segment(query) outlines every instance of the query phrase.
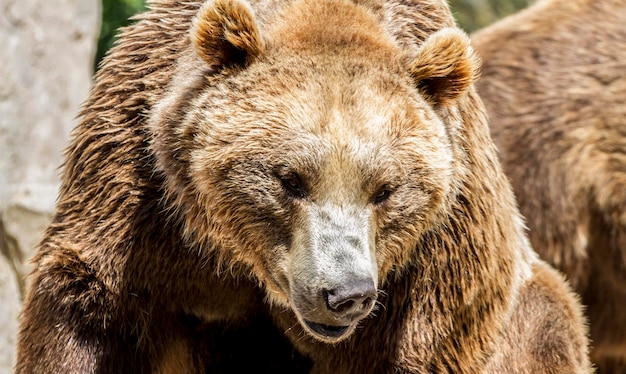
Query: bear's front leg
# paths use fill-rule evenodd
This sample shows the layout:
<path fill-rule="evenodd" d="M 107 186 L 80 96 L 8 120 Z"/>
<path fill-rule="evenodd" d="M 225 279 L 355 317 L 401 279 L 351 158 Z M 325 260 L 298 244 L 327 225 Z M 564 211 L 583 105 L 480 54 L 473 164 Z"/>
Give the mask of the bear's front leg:
<path fill-rule="evenodd" d="M 121 302 L 121 295 L 115 295 L 73 251 L 60 249 L 46 251 L 42 249 L 43 255 L 39 256 L 36 270 L 23 308 L 18 347 L 18 362 L 15 373 L 148 373 L 160 366 L 165 367 L 169 357 L 176 356 L 179 369 L 188 368 L 187 372 L 193 372 L 193 361 L 189 355 L 180 352 L 187 349 L 184 339 L 165 332 L 172 329 L 166 324 L 160 327 L 161 335 L 179 343 L 167 344 L 155 338 L 156 324 L 150 314 L 142 312 L 137 306 Z M 165 362 L 161 365 L 155 357 Z"/>

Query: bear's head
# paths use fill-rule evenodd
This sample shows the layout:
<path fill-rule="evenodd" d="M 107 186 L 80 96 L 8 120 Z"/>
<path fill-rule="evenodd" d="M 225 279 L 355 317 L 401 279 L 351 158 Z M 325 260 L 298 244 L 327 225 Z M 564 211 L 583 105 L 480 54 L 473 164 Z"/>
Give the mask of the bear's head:
<path fill-rule="evenodd" d="M 428 37 L 417 52 L 403 52 L 375 15 L 365 7 L 348 1 L 299 1 L 287 6 L 272 22 L 262 25 L 242 0 L 214 0 L 202 5 L 190 33 L 189 55 L 183 56 L 167 94 L 151 113 L 150 122 L 158 168 L 166 176 L 166 199 L 173 215 L 183 223 L 186 242 L 208 256 L 218 256 L 225 270 L 246 269 L 264 288 L 270 302 L 292 309 L 305 330 L 321 341 L 337 342 L 351 335 L 359 321 L 372 313 L 380 288 L 392 273 L 399 274 L 410 260 L 421 235 L 437 225 L 458 182 L 449 131 L 451 118 L 442 119 L 440 112 L 468 90 L 479 66 L 465 34 L 456 29 L 443 29 Z"/>

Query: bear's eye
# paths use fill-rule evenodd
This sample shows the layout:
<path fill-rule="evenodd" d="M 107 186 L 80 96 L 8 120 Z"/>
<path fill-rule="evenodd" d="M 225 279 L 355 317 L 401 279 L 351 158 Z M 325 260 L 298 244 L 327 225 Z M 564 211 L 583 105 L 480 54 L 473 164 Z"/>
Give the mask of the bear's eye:
<path fill-rule="evenodd" d="M 373 195 L 372 199 L 372 203 L 377 205 L 382 203 L 389 199 L 393 191 L 390 187 L 386 185 L 382 187 Z"/>
<path fill-rule="evenodd" d="M 306 191 L 299 175 L 295 173 L 291 173 L 286 176 L 281 178 L 281 182 L 283 187 L 289 196 L 299 199 L 304 199 L 306 196 Z"/>

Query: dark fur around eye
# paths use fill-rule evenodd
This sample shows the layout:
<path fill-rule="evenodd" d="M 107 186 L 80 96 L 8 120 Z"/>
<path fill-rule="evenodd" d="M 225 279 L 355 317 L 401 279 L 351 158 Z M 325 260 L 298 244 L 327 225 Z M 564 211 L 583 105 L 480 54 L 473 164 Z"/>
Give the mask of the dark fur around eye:
<path fill-rule="evenodd" d="M 297 199 L 302 199 L 306 198 L 307 194 L 306 188 L 298 174 L 294 172 L 292 172 L 283 177 L 279 177 L 279 178 L 284 189 L 288 196 Z"/>
<path fill-rule="evenodd" d="M 383 203 L 388 200 L 391 195 L 392 195 L 393 191 L 391 187 L 384 185 L 386 186 L 384 186 L 377 190 L 377 192 L 373 195 L 371 200 L 373 204 L 378 205 L 382 204 Z"/>

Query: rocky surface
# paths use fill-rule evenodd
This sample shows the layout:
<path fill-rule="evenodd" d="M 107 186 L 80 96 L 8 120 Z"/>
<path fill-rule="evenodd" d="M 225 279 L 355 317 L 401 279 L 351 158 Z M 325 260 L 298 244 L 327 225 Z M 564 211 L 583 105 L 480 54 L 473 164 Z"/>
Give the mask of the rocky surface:
<path fill-rule="evenodd" d="M 61 0 L 48 2 L 37 0 L 0 0 L 0 306 L 0 373 L 11 373 L 15 360 L 15 347 L 17 327 L 17 318 L 29 271 L 28 261 L 53 212 L 59 181 L 59 167 L 62 161 L 62 154 L 81 102 L 86 98 L 92 75 L 93 60 L 100 21 L 100 0 Z"/>

